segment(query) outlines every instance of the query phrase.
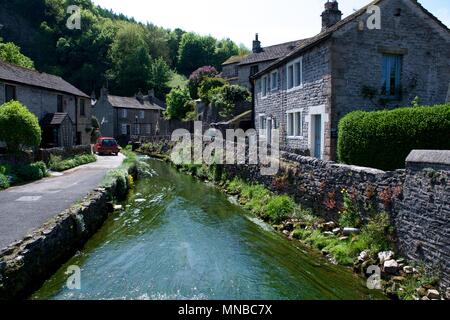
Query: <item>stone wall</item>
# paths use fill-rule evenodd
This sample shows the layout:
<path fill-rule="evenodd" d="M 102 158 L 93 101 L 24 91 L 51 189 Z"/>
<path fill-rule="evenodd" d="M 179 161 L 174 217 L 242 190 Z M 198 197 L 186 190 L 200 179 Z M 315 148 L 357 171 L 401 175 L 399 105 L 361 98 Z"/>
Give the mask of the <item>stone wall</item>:
<path fill-rule="evenodd" d="M 123 191 L 116 187 L 116 181 L 111 186 L 105 189 L 101 188 L 97 189 L 84 198 L 80 204 L 74 206 L 60 214 L 30 235 L 0 251 L 0 300 L 23 299 L 39 288 L 45 280 L 49 277 L 78 250 L 94 235 L 108 217 L 111 210 L 111 197 Z M 136 175 L 135 168 L 130 168 L 130 173 Z"/>
<path fill-rule="evenodd" d="M 394 219 L 399 241 L 399 250 L 410 259 L 417 261 L 422 261 L 436 271 L 441 272 L 442 281 L 441 285 L 450 287 L 450 151 L 413 151 L 406 160 L 406 177 L 403 194 L 404 200 L 397 203 Z"/>
<path fill-rule="evenodd" d="M 367 219 L 371 213 L 384 211 L 388 212 L 397 231 L 398 247 L 399 253 L 416 262 L 422 262 L 432 271 L 439 271 L 442 286 L 449 286 L 450 282 L 450 151 L 413 151 L 406 161 L 407 169 L 388 172 L 375 169 L 344 165 L 283 152 L 279 174 L 275 176 L 262 176 L 258 165 L 226 165 L 225 170 L 230 178 L 237 177 L 263 184 L 273 191 L 291 195 L 300 204 L 326 219 L 337 220 L 343 204 L 342 189 L 346 189 L 353 201 L 359 208 L 363 218 Z"/>

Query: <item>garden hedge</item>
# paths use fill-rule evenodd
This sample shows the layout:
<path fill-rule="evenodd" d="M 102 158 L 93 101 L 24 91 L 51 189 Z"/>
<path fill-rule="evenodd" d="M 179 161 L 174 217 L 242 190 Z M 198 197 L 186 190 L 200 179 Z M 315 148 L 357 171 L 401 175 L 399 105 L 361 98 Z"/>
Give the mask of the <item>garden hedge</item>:
<path fill-rule="evenodd" d="M 414 149 L 450 150 L 450 104 L 426 107 L 402 108 L 391 110 L 369 112 L 357 111 L 350 113 L 341 119 L 339 124 L 338 147 L 338 157 L 340 162 L 355 165 L 370 167 L 386 170 L 404 168 L 406 156 Z"/>

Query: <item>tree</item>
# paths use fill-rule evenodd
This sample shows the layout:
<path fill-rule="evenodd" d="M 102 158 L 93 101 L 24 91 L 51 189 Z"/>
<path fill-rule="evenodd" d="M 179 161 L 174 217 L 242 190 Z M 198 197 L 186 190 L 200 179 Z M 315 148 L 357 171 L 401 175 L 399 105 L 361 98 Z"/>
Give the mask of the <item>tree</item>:
<path fill-rule="evenodd" d="M 27 68 L 34 69 L 34 63 L 32 60 L 21 53 L 21 48 L 10 42 L 6 43 L 1 43 L 0 41 L 0 60 L 17 65 L 23 67 Z"/>
<path fill-rule="evenodd" d="M 226 85 L 219 88 L 213 89 L 210 95 L 211 103 L 215 106 L 220 110 L 219 114 L 224 118 L 228 117 L 233 115 L 236 107 L 238 104 L 250 101 L 251 95 L 247 88 L 237 85 Z"/>
<path fill-rule="evenodd" d="M 184 120 L 189 112 L 193 111 L 190 97 L 187 89 L 181 89 L 175 88 L 170 91 L 166 98 L 166 102 L 167 106 L 165 113 L 165 117 L 169 120 Z"/>
<path fill-rule="evenodd" d="M 190 94 L 193 100 L 194 99 L 198 99 L 198 89 L 200 85 L 205 78 L 209 78 L 214 77 L 219 74 L 218 73 L 217 71 L 214 67 L 210 66 L 204 66 L 199 68 L 192 73 L 189 78 L 188 86 Z"/>
<path fill-rule="evenodd" d="M 178 63 L 178 70 L 186 76 L 198 68 L 204 65 L 213 65 L 215 62 L 216 40 L 210 36 L 203 36 L 193 33 L 187 33 L 183 34 L 179 48 Z"/>
<path fill-rule="evenodd" d="M 18 153 L 27 147 L 35 147 L 39 145 L 41 141 L 41 137 L 42 133 L 39 124 L 38 118 L 19 102 L 15 101 L 11 101 L 0 106 L 0 141 L 4 141 L 6 143 L 8 152 L 15 154 Z"/>
<path fill-rule="evenodd" d="M 198 91 L 198 95 L 201 100 L 207 105 L 209 105 L 211 101 L 211 94 L 213 91 L 213 89 L 219 88 L 224 86 L 228 83 L 225 79 L 216 77 L 214 78 L 206 78 L 202 81 Z"/>
<path fill-rule="evenodd" d="M 173 73 L 168 65 L 161 56 L 160 58 L 153 60 L 151 66 L 150 70 L 149 79 L 150 85 L 155 91 L 156 96 L 161 99 L 168 93 L 170 89 L 168 85 L 169 82 L 172 78 L 172 73 Z"/>
<path fill-rule="evenodd" d="M 229 58 L 232 56 L 239 55 L 240 51 L 239 47 L 232 41 L 229 39 L 224 39 L 217 42 L 217 44 L 215 54 L 215 59 L 214 65 L 217 69 L 221 68 L 222 64 L 223 63 Z"/>
<path fill-rule="evenodd" d="M 136 93 L 137 89 L 141 89 L 145 91 L 150 88 L 150 82 L 151 58 L 148 54 L 149 50 L 144 38 L 143 28 L 137 25 L 126 24 L 118 33 L 111 47 L 110 54 L 113 66 L 109 73 L 109 78 L 113 81 L 112 86 L 114 91 L 122 95 L 132 95 Z"/>

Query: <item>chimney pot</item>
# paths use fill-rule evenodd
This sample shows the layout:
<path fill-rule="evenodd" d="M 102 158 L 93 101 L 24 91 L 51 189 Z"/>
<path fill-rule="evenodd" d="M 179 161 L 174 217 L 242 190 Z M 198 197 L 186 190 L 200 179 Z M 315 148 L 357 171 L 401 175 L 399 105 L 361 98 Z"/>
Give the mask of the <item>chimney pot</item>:
<path fill-rule="evenodd" d="M 334 0 L 330 2 L 329 0 L 324 5 L 325 9 L 321 16 L 322 16 L 322 31 L 324 31 L 334 25 L 342 19 L 342 13 L 339 9 L 338 1 Z"/>

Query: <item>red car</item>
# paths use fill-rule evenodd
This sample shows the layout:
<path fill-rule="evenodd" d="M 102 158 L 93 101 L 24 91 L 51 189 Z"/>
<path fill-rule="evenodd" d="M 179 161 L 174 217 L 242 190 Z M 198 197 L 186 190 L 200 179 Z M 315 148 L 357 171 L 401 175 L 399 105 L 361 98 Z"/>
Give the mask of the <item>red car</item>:
<path fill-rule="evenodd" d="M 107 137 L 103 137 L 98 139 L 96 144 L 95 146 L 95 150 L 99 155 L 108 154 L 113 154 L 117 156 L 120 152 L 120 148 L 117 142 L 114 138 Z"/>

